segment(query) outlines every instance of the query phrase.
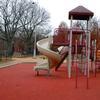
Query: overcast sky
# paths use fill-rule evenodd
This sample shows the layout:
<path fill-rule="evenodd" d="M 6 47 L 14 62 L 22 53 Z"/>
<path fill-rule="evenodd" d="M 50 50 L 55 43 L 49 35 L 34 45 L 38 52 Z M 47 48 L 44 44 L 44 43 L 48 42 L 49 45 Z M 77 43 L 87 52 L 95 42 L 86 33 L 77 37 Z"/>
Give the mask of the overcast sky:
<path fill-rule="evenodd" d="M 40 6 L 45 8 L 50 14 L 51 20 L 50 18 L 51 24 L 54 28 L 58 27 L 58 26 L 61 21 L 65 21 L 69 27 L 70 22 L 68 18 L 68 15 L 69 11 L 80 5 L 84 6 L 85 7 L 93 12 L 94 12 L 94 16 L 98 18 L 100 18 L 100 1 L 98 0 L 32 0 L 38 2 Z"/>

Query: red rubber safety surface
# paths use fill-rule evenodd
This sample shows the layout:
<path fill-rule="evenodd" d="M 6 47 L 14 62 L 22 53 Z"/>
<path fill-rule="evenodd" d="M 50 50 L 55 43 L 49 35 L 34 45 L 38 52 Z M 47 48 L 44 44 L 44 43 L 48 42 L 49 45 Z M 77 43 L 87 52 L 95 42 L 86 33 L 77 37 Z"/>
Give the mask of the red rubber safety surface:
<path fill-rule="evenodd" d="M 90 76 L 89 81 L 89 89 L 86 89 L 86 77 L 82 75 L 78 75 L 77 86 L 77 88 L 75 88 L 75 72 L 73 72 L 72 77 L 71 79 L 68 79 L 67 70 L 65 69 L 67 69 L 65 65 L 62 65 L 55 73 L 55 69 L 52 69 L 51 74 L 51 76 L 46 76 L 46 73 L 48 73 L 44 71 L 40 71 L 40 75 L 38 76 L 36 76 L 34 71 L 33 68 L 34 64 L 29 64 L 23 63 L 25 64 L 19 64 L 12 66 L 0 69 L 0 100 L 100 100 L 100 72 L 98 72 L 96 77 L 95 78 L 93 72 Z"/>

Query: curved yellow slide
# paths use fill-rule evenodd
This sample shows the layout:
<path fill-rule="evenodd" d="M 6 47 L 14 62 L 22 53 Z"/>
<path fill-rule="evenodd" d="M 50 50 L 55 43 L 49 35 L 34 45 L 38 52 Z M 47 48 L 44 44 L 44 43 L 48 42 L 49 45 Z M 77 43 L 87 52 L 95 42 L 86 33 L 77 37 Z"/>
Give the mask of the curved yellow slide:
<path fill-rule="evenodd" d="M 39 65 L 36 65 L 34 68 L 35 72 L 36 70 L 38 75 L 39 71 L 40 70 L 47 70 L 48 71 L 48 75 L 50 70 L 50 69 L 54 67 L 56 67 L 56 66 L 61 60 L 60 54 L 51 50 L 50 47 L 50 42 L 52 42 L 52 37 L 48 37 L 50 38 L 43 39 L 37 42 L 37 47 L 39 52 L 44 55 L 48 58 L 48 63 L 44 63 Z"/>

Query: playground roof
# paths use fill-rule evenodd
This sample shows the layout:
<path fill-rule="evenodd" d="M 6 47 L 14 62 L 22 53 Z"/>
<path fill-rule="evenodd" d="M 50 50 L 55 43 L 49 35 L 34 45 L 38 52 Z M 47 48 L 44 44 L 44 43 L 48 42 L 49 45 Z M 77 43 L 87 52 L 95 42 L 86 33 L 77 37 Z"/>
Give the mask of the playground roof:
<path fill-rule="evenodd" d="M 93 12 L 82 6 L 79 6 L 75 8 L 70 11 L 69 12 L 69 18 L 70 20 L 72 15 L 73 17 L 73 19 L 78 20 L 89 20 L 89 17 L 91 17 L 95 14 Z"/>

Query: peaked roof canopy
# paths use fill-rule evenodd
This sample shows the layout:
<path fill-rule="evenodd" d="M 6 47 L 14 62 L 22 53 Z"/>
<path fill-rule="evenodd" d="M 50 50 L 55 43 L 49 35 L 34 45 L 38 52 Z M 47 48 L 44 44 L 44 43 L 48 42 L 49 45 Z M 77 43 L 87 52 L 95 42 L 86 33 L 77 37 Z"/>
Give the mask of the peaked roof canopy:
<path fill-rule="evenodd" d="M 76 7 L 76 8 L 71 10 L 70 12 L 69 10 L 69 18 L 70 20 L 72 15 L 73 17 L 73 19 L 78 20 L 89 20 L 89 17 L 93 17 L 94 13 L 86 8 L 82 6 L 80 6 Z"/>

